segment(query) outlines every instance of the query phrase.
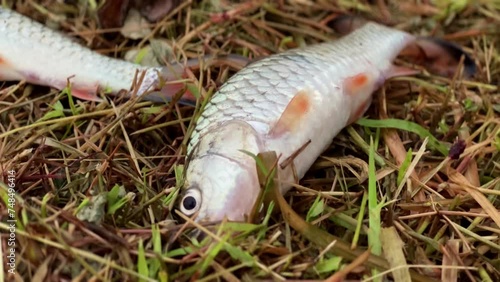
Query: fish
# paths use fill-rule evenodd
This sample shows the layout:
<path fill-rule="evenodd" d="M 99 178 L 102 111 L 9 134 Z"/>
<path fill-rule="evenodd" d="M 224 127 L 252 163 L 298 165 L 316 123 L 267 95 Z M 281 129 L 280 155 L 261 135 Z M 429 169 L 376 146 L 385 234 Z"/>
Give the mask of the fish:
<path fill-rule="evenodd" d="M 212 59 L 213 64 L 225 64 L 239 71 L 223 84 L 205 105 L 188 143 L 183 190 L 178 206 L 181 212 L 199 222 L 228 220 L 244 221 L 252 209 L 260 190 L 255 160 L 249 155 L 267 151 L 276 151 L 280 157 L 281 192 L 286 193 L 297 179 L 302 178 L 316 159 L 331 143 L 333 139 L 345 126 L 354 122 L 363 115 L 370 105 L 373 92 L 392 77 L 419 74 L 418 70 L 397 66 L 392 63 L 399 54 L 409 55 L 433 62 L 438 61 L 440 66 L 432 70 L 448 76 L 454 74 L 460 58 L 464 58 L 464 75 L 469 76 L 475 72 L 474 62 L 460 47 L 443 40 L 419 38 L 402 31 L 371 22 L 356 22 L 354 28 L 345 16 L 336 21 L 346 35 L 338 40 L 290 50 L 263 58 L 248 64 L 248 59 L 235 55 L 203 57 L 161 67 L 148 67 L 101 55 L 77 43 L 66 36 L 12 10 L 0 6 L 0 81 L 26 81 L 33 84 L 49 86 L 61 90 L 70 85 L 73 96 L 85 100 L 102 101 L 98 94 L 105 92 L 130 98 L 135 96 L 156 102 L 170 101 L 177 93 L 182 94 L 181 103 L 192 104 L 197 100 L 185 87 L 186 70 L 199 68 L 201 60 Z M 438 64 L 426 63 L 431 68 Z M 142 79 L 137 80 L 138 74 L 142 74 Z"/>
<path fill-rule="evenodd" d="M 419 74 L 417 70 L 394 65 L 393 61 L 401 53 L 414 53 L 433 54 L 453 51 L 451 57 L 455 58 L 452 68 L 457 69 L 459 58 L 464 55 L 466 63 L 464 70 L 469 76 L 474 69 L 473 60 L 455 45 L 442 41 L 416 37 L 408 33 L 373 22 L 365 22 L 363 25 L 337 40 L 290 50 L 269 56 L 250 64 L 228 79 L 211 98 L 204 108 L 197 122 L 188 145 L 183 188 L 178 207 L 184 215 L 193 217 L 196 222 L 247 221 L 260 192 L 255 156 L 261 152 L 275 151 L 279 158 L 278 170 L 281 194 L 286 193 L 296 181 L 302 178 L 318 157 L 332 142 L 335 136 L 345 127 L 363 116 L 370 105 L 374 91 L 380 88 L 386 80 L 398 76 Z M 443 70 L 444 75 L 450 75 L 448 60 Z"/>
<path fill-rule="evenodd" d="M 19 81 L 24 80 L 33 84 L 48 86 L 61 90 L 68 86 L 68 80 L 71 84 L 71 95 L 84 100 L 97 101 L 102 101 L 98 94 L 102 92 L 129 97 L 136 95 L 147 100 L 158 102 L 170 101 L 174 96 L 185 88 L 186 73 L 187 69 L 198 69 L 202 60 L 214 65 L 227 64 L 239 70 L 248 61 L 238 56 L 214 56 L 208 55 L 186 61 L 182 63 L 173 63 L 163 67 L 149 67 L 102 55 L 91 50 L 79 44 L 68 37 L 12 10 L 0 7 L 0 81 Z M 183 91 L 181 101 L 187 104 L 195 104 L 196 98 L 188 91 Z"/>

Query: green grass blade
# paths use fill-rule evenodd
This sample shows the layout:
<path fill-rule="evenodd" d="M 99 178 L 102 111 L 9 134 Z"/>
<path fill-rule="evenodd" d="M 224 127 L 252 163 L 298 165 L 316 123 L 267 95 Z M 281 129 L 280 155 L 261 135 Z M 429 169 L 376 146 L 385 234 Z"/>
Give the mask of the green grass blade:
<path fill-rule="evenodd" d="M 367 193 L 364 193 L 363 196 L 361 204 L 359 213 L 358 214 L 357 223 L 354 235 L 352 240 L 351 247 L 354 248 L 358 245 L 357 244 L 361 230 L 362 224 L 363 226 L 363 221 L 365 210 L 367 203 L 368 197 Z"/>
<path fill-rule="evenodd" d="M 146 277 L 149 277 L 149 270 L 147 264 L 146 258 L 145 256 L 145 252 L 142 239 L 140 239 L 138 245 L 138 250 L 137 263 L 138 273 Z M 139 279 L 139 281 L 144 281 L 143 279 Z"/>
<path fill-rule="evenodd" d="M 445 156 L 447 156 L 449 151 L 447 147 L 433 136 L 430 132 L 421 126 L 413 122 L 408 121 L 404 120 L 392 119 L 377 120 L 365 119 L 363 118 L 359 120 L 358 119 L 357 124 L 368 127 L 377 128 L 393 128 L 408 131 L 419 135 L 422 139 L 429 138 L 429 145 L 433 148 L 438 151 Z"/>
<path fill-rule="evenodd" d="M 405 159 L 401 165 L 399 170 L 398 172 L 397 181 L 397 185 L 399 186 L 405 175 L 411 163 L 412 159 L 412 151 L 410 147 L 405 157 Z"/>
<path fill-rule="evenodd" d="M 374 158 L 375 150 L 373 140 L 374 139 L 370 138 L 369 168 L 368 187 L 368 196 L 369 218 L 369 226 L 368 239 L 369 245 L 373 254 L 377 255 L 381 255 L 382 249 L 380 242 L 381 223 L 380 218 L 380 206 L 378 202 L 377 195 L 376 171 Z"/>

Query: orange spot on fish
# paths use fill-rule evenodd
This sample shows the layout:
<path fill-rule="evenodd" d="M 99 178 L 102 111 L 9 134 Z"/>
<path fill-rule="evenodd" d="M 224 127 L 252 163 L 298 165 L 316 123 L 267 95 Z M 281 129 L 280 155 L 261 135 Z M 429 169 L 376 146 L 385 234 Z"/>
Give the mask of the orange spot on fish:
<path fill-rule="evenodd" d="M 310 93 L 304 90 L 301 90 L 294 96 L 287 106 L 277 122 L 270 131 L 269 134 L 275 137 L 279 136 L 287 132 L 295 130 L 303 117 L 308 113 L 311 107 Z"/>
<path fill-rule="evenodd" d="M 346 78 L 344 82 L 344 84 L 345 92 L 349 95 L 356 95 L 359 93 L 368 86 L 369 86 L 369 78 L 366 73 L 361 73 L 354 76 Z"/>
<path fill-rule="evenodd" d="M 360 87 L 364 85 L 365 85 L 368 80 L 368 77 L 364 74 L 360 74 L 353 77 L 352 80 L 353 85 L 358 86 L 356 87 Z"/>

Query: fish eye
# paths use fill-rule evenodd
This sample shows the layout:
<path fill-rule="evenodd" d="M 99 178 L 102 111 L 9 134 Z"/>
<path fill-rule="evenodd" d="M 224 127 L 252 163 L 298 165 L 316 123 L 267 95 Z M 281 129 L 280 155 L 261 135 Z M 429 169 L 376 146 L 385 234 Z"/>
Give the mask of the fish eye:
<path fill-rule="evenodd" d="M 189 188 L 181 201 L 180 209 L 185 215 L 190 216 L 196 212 L 197 211 L 198 211 L 201 205 L 201 194 L 199 190 L 194 188 L 190 189 Z"/>

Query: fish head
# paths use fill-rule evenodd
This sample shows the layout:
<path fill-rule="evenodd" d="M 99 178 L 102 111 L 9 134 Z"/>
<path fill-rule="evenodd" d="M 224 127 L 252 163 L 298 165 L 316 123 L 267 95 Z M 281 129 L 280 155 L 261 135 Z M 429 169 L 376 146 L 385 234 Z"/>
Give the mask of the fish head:
<path fill-rule="evenodd" d="M 226 218 L 231 221 L 244 221 L 251 211 L 255 203 L 260 190 L 255 159 L 247 153 L 258 154 L 263 146 L 259 135 L 251 125 L 242 121 L 229 121 L 206 132 L 193 148 L 187 163 L 185 178 L 184 192 L 180 202 L 180 211 L 189 217 L 196 214 L 195 221 L 200 222 L 219 222 Z"/>

